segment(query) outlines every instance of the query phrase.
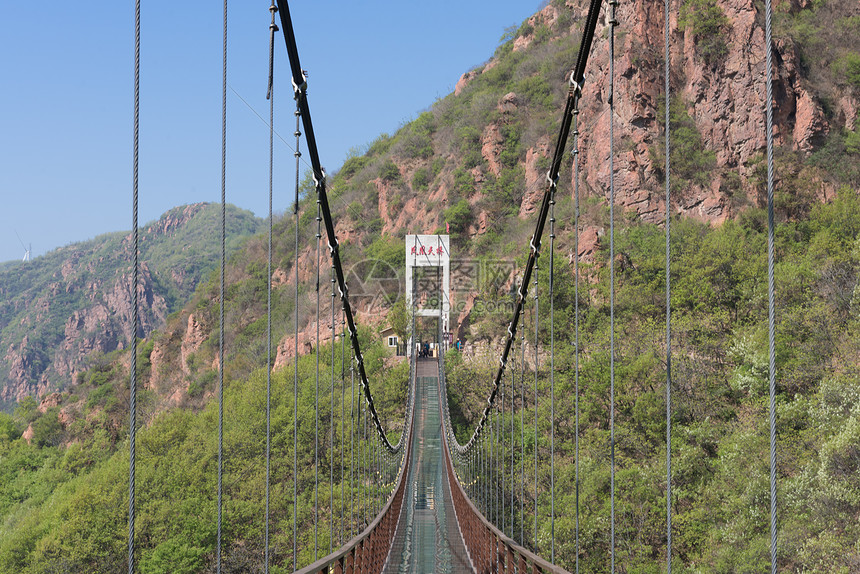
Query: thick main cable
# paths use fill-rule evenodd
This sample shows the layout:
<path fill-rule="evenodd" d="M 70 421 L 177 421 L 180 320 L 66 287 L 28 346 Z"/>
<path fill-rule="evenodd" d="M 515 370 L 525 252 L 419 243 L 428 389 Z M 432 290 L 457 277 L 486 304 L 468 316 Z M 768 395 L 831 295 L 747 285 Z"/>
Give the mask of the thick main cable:
<path fill-rule="evenodd" d="M 530 253 L 528 257 L 513 316 L 493 384 L 487 405 L 469 440 L 465 445 L 455 444 L 457 451 L 470 448 L 484 427 L 497 394 L 499 385 L 516 335 L 515 329 L 523 310 L 536 260 L 540 250 L 541 240 L 549 211 L 549 202 L 551 191 L 555 186 L 564 156 L 564 151 L 570 131 L 573 112 L 581 96 L 585 70 L 592 44 L 599 14 L 601 0 L 591 0 L 584 27 L 575 68 L 571 74 L 568 93 L 550 168 L 547 174 L 547 187 L 542 200 L 534 233 L 530 243 Z"/>
<path fill-rule="evenodd" d="M 345 312 L 348 330 L 356 361 L 360 382 L 363 388 L 367 405 L 376 431 L 386 449 L 392 452 L 398 452 L 406 442 L 405 433 L 401 433 L 401 438 L 397 445 L 392 445 L 388 439 L 380 421 L 370 389 L 362 355 L 353 313 L 349 300 L 346 282 L 339 251 L 339 244 L 336 238 L 335 229 L 328 200 L 326 184 L 326 174 L 321 165 L 310 112 L 306 96 L 307 86 L 307 78 L 301 67 L 294 30 L 287 0 L 278 0 L 281 24 L 290 61 L 293 85 L 298 97 L 309 156 L 311 160 L 312 172 L 320 204 L 322 216 L 326 229 L 329 250 L 335 270 L 341 301 Z"/>

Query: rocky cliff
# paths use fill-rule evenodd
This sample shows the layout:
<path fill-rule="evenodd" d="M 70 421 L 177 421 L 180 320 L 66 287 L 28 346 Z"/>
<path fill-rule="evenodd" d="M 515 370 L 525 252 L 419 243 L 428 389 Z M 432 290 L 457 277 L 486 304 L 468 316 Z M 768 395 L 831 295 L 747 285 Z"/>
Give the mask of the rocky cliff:
<path fill-rule="evenodd" d="M 674 175 L 682 184 L 673 198 L 673 211 L 716 223 L 735 215 L 745 204 L 736 195 L 756 196 L 754 171 L 765 149 L 765 94 L 764 23 L 760 4 L 750 0 L 719 0 L 679 2 L 670 12 L 670 87 L 680 115 L 689 115 L 690 125 L 700 136 L 698 152 L 713 153 L 714 161 L 703 166 L 710 174 L 706 181 L 696 181 L 682 166 Z M 649 222 L 662 220 L 664 209 L 662 150 L 664 79 L 664 13 L 662 4 L 638 0 L 619 4 L 615 68 L 615 117 L 609 118 L 609 52 L 607 16 L 601 16 L 583 92 L 580 119 L 580 151 L 583 192 L 606 196 L 609 188 L 609 123 L 614 122 L 616 141 L 615 169 L 617 202 Z M 832 80 L 823 85 L 812 82 L 800 41 L 791 35 L 793 19 L 812 20 L 810 0 L 778 3 L 774 67 L 774 117 L 776 145 L 806 158 L 822 146 L 833 128 L 854 130 L 857 113 L 856 86 Z M 526 22 L 513 39 L 513 53 L 541 50 L 539 42 L 550 43 L 562 38 L 576 39 L 587 10 L 587 3 L 569 0 L 562 6 L 553 2 Z M 548 139 L 540 137 L 529 145 L 524 160 L 526 190 L 520 216 L 531 214 L 544 181 L 535 160 L 551 153 Z M 496 120 L 484 128 L 481 152 L 491 170 L 498 175 L 500 149 L 504 144 Z M 468 95 L 468 85 L 497 66 L 498 57 L 462 76 L 456 87 L 456 95 Z M 518 94 L 510 92 L 498 101 L 501 117 L 517 109 Z M 837 183 L 822 174 L 817 181 L 821 197 L 831 197 Z M 845 48 L 859 50 L 857 37 L 850 35 L 856 21 L 844 30 Z M 857 5 L 836 13 L 837 20 L 857 18 Z M 835 57 L 825 51 L 818 55 L 828 67 Z M 721 15 L 718 19 L 704 9 L 711 8 Z M 718 21 L 700 23 L 710 17 Z M 705 44 L 704 33 L 712 35 Z"/>
<path fill-rule="evenodd" d="M 131 237 L 130 233 L 113 233 L 89 241 L 61 248 L 29 262 L 9 267 L 0 273 L 0 403 L 10 403 L 28 395 L 37 396 L 69 386 L 93 356 L 126 348 L 130 339 L 132 322 Z M 209 204 L 196 204 L 173 209 L 140 230 L 141 260 L 139 280 L 140 329 L 136 336 L 144 337 L 163 326 L 167 315 L 189 296 L 199 282 L 215 265 L 217 248 L 204 231 L 214 220 L 220 207 Z M 260 223 L 250 213 L 232 209 L 230 218 L 235 247 L 241 238 L 258 229 Z"/>

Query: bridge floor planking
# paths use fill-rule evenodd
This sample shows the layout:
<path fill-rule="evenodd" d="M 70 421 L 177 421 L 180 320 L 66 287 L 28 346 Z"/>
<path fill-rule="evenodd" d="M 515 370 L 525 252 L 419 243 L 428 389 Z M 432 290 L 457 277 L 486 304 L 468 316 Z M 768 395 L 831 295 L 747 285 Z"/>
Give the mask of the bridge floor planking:
<path fill-rule="evenodd" d="M 474 572 L 457 523 L 443 461 L 441 418 L 439 399 L 438 365 L 436 359 L 418 360 L 416 374 L 417 380 L 415 412 L 415 432 L 413 436 L 413 462 L 408 479 L 408 487 L 391 551 L 384 570 L 384 574 L 420 574 L 443 573 L 457 574 Z"/>

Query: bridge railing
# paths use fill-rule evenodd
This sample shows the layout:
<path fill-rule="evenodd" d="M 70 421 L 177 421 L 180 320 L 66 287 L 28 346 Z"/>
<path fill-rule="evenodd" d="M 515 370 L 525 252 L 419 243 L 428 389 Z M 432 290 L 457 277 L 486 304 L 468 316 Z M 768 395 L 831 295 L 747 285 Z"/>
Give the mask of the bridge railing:
<path fill-rule="evenodd" d="M 474 504 L 465 491 L 463 483 L 454 466 L 451 450 L 453 436 L 447 404 L 447 387 L 444 370 L 444 357 L 439 363 L 439 378 L 440 406 L 445 434 L 448 440 L 443 440 L 446 474 L 459 527 L 474 567 L 479 574 L 496 572 L 539 573 L 548 572 L 562 574 L 569 574 L 566 570 L 550 563 L 517 543 L 489 521 Z"/>

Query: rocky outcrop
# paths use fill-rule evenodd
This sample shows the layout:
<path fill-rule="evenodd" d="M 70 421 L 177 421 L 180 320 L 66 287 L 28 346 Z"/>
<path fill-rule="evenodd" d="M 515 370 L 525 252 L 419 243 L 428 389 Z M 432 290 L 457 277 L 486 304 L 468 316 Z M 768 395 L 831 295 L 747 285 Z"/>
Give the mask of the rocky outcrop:
<path fill-rule="evenodd" d="M 547 29 L 552 28 L 559 16 L 559 8 L 551 4 L 545 7 L 539 12 L 525 21 L 528 32 L 514 39 L 513 47 L 513 51 L 516 52 L 527 49 L 535 40 L 535 29 L 540 26 L 545 26 Z"/>
<path fill-rule="evenodd" d="M 207 335 L 201 323 L 197 321 L 194 314 L 189 314 L 186 326 L 185 333 L 180 346 L 180 366 L 183 372 L 187 375 L 191 374 L 191 369 L 189 365 L 189 360 L 192 355 L 197 352 L 202 344 L 206 339 Z"/>
<path fill-rule="evenodd" d="M 532 215 L 537 209 L 546 185 L 547 170 L 540 167 L 542 161 L 546 161 L 551 151 L 549 137 L 541 137 L 535 146 L 529 149 L 526 154 L 525 165 L 525 192 L 520 206 L 519 217 L 525 219 Z"/>
<path fill-rule="evenodd" d="M 481 141 L 481 152 L 482 156 L 487 162 L 492 173 L 497 176 L 501 173 L 502 165 L 499 160 L 504 142 L 499 126 L 495 124 L 489 124 L 485 129 Z"/>
<path fill-rule="evenodd" d="M 663 131 L 657 117 L 663 87 L 664 6 L 641 0 L 619 4 L 616 43 L 614 118 L 609 116 L 609 42 L 594 42 L 583 93 L 580 120 L 584 126 L 580 141 L 581 193 L 609 195 L 609 126 L 613 121 L 615 133 L 614 177 L 616 203 L 649 221 L 661 221 L 664 213 L 661 166 L 654 164 L 654 152 Z M 717 224 L 733 215 L 731 202 L 724 190 L 726 173 L 733 172 L 745 183 L 751 174 L 751 161 L 761 154 L 765 145 L 764 114 L 764 30 L 755 0 L 717 0 L 730 23 L 724 34 L 728 53 L 717 64 L 704 60 L 690 27 L 680 30 L 676 9 L 670 19 L 673 98 L 682 100 L 702 137 L 705 147 L 715 153 L 716 165 L 708 186 L 689 184 L 673 197 L 673 211 Z M 787 39 L 774 42 L 775 55 L 774 108 L 777 144 L 808 154 L 819 145 L 830 129 L 821 104 L 803 76 L 796 47 Z M 550 29 L 554 38 L 572 32 L 555 26 L 560 14 L 553 3 L 528 20 L 512 43 L 514 52 L 532 48 L 537 28 Z M 520 210 L 521 218 L 533 212 L 541 192 L 535 158 L 549 152 L 542 141 L 528 150 L 525 162 L 526 188 Z M 480 150 L 494 175 L 500 172 L 499 154 L 504 143 L 497 126 L 491 123 L 484 131 Z M 853 128 L 857 114 L 857 99 L 846 95 L 838 103 L 840 120 L 846 128 Z M 572 22 L 583 22 L 588 4 L 577 0 L 567 0 Z M 502 115 L 516 110 L 515 94 L 507 94 L 498 105 Z M 610 30 L 603 14 L 595 37 L 604 39 Z M 477 75 L 474 70 L 462 79 L 460 91 Z M 808 0 L 794 0 L 793 9 L 805 8 Z M 478 71 L 482 73 L 494 68 L 494 60 Z M 746 182 L 744 191 L 751 192 L 753 187 Z"/>
<path fill-rule="evenodd" d="M 0 325 L 14 324 L 14 328 L 4 329 L 0 345 L 0 401 L 14 401 L 26 396 L 39 396 L 71 385 L 93 355 L 104 354 L 127 348 L 132 336 L 142 337 L 163 326 L 169 311 L 168 295 L 186 292 L 194 288 L 205 268 L 200 265 L 200 245 L 188 244 L 182 234 L 186 227 L 213 207 L 202 203 L 175 208 L 141 230 L 138 286 L 139 332 L 132 334 L 133 310 L 130 234 L 110 234 L 84 243 L 68 246 L 33 260 L 28 266 L 0 272 Z M 190 269 L 175 255 L 189 249 L 189 257 L 198 259 Z M 9 273 L 24 274 L 28 280 L 7 279 Z M 169 256 L 180 262 L 158 267 Z M 147 254 L 149 249 L 158 250 L 160 259 Z"/>

